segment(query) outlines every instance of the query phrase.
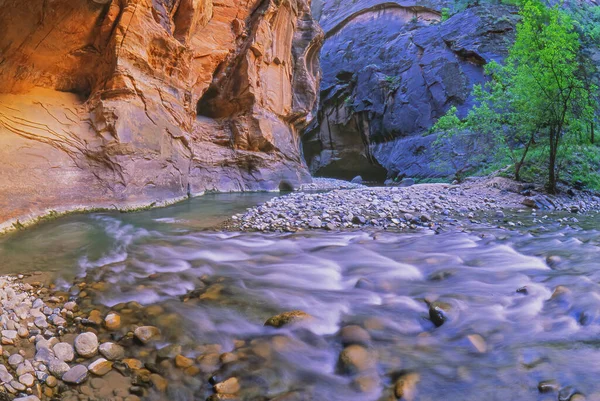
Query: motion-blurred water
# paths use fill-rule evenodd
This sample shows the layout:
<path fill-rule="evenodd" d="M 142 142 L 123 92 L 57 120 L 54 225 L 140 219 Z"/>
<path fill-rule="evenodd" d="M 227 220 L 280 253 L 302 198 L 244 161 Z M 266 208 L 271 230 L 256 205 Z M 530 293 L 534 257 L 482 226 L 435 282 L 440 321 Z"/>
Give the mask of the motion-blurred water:
<path fill-rule="evenodd" d="M 220 344 L 222 352 L 234 351 L 236 339 L 255 345 L 267 344 L 269 352 L 229 370 L 220 368 L 221 374 L 261 378 L 263 399 L 270 399 L 296 389 L 315 400 L 379 400 L 390 387 L 399 372 L 414 371 L 420 375 L 417 400 L 553 400 L 557 394 L 540 395 L 536 387 L 541 380 L 554 379 L 563 386 L 571 385 L 592 399 L 600 394 L 600 240 L 599 218 L 580 218 L 579 224 L 557 224 L 552 217 L 540 223 L 527 214 L 518 217 L 525 225 L 511 230 L 480 226 L 467 233 L 457 232 L 435 235 L 427 231 L 411 233 L 361 232 L 311 232 L 290 234 L 226 233 L 205 230 L 227 217 L 273 195 L 214 195 L 165 209 L 123 215 L 110 213 L 72 216 L 0 239 L 0 264 L 3 273 L 42 270 L 55 271 L 59 280 L 69 284 L 75 276 L 110 284 L 95 294 L 95 301 L 110 306 L 135 300 L 143 305 L 159 304 L 179 322 L 164 328 L 166 342 L 179 343 L 193 355 L 199 344 Z M 342 346 L 337 331 L 350 323 L 366 328 L 371 337 L 369 348 L 377 360 L 375 385 L 361 392 L 356 386 L 356 377 L 338 374 L 336 366 Z M 301 309 L 314 317 L 302 330 L 265 328 L 264 321 L 279 312 Z M 428 319 L 427 299 L 449 303 L 448 321 L 437 329 Z M 195 399 L 204 399 L 211 394 L 211 386 L 203 376 L 193 380 L 181 378 L 181 388 L 188 388 Z M 191 292 L 217 294 L 182 303 L 182 297 Z M 547 264 L 547 256 L 561 257 Z M 257 399 L 255 391 L 245 399 Z"/>

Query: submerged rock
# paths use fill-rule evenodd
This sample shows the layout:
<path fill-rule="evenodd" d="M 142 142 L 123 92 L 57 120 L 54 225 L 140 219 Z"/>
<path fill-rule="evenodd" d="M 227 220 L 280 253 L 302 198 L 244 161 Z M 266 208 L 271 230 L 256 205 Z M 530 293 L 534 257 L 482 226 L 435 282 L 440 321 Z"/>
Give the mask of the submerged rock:
<path fill-rule="evenodd" d="M 161 333 L 160 329 L 156 327 L 152 326 L 142 326 L 135 329 L 134 334 L 137 339 L 144 344 L 145 344 L 160 337 Z"/>
<path fill-rule="evenodd" d="M 416 398 L 417 386 L 420 380 L 420 375 L 416 373 L 408 373 L 403 375 L 395 382 L 394 387 L 394 392 L 395 396 L 399 399 L 403 399 L 407 401 L 412 401 Z"/>
<path fill-rule="evenodd" d="M 265 322 L 264 326 L 271 326 L 276 328 L 280 328 L 287 325 L 303 322 L 312 318 L 312 316 L 300 310 L 285 312 L 270 318 Z"/>
<path fill-rule="evenodd" d="M 350 345 L 341 352 L 338 361 L 338 368 L 342 373 L 353 374 L 366 371 L 372 369 L 376 366 L 376 359 L 372 352 L 366 348 L 360 345 Z"/>

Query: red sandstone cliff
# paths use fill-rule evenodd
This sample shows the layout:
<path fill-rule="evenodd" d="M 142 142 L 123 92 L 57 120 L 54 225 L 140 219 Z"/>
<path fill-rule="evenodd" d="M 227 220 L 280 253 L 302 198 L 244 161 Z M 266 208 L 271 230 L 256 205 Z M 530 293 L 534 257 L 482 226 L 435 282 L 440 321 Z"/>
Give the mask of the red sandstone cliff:
<path fill-rule="evenodd" d="M 323 33 L 310 15 L 310 0 L 28 0 L 4 0 L 0 9 L 0 224 L 0 230 L 18 220 L 24 221 L 53 209 L 58 211 L 95 206 L 131 206 L 173 199 L 206 190 L 243 190 L 276 189 L 283 180 L 293 184 L 310 179 L 299 151 L 298 130 L 305 125 L 316 100 L 319 77 L 318 55 Z"/>

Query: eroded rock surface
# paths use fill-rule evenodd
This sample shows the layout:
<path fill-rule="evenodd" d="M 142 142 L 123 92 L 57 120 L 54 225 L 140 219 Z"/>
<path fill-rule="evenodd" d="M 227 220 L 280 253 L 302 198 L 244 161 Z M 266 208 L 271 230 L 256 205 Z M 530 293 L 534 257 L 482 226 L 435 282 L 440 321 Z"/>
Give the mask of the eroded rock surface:
<path fill-rule="evenodd" d="M 310 14 L 310 0 L 245 0 L 80 0 L 32 1 L 6 0 L 0 10 L 0 180 L 0 230 L 48 212 L 94 207 L 127 207 L 164 201 L 208 190 L 222 191 L 276 189 L 283 180 L 294 185 L 311 180 L 299 151 L 298 131 L 309 121 L 316 98 L 320 72 L 318 54 L 323 34 Z"/>
<path fill-rule="evenodd" d="M 440 10 L 447 5 L 442 1 L 321 0 L 316 11 L 326 35 L 321 57 L 321 64 L 324 71 L 318 115 L 303 137 L 305 155 L 311 171 L 318 175 L 349 179 L 359 175 L 368 180 L 384 180 L 387 176 L 430 177 L 451 175 L 461 162 L 458 154 L 446 168 L 441 162 L 444 156 L 435 153 L 432 146 L 435 136 L 423 134 L 454 104 L 462 114 L 472 106 L 471 87 L 484 80 L 483 65 L 489 61 L 503 59 L 514 36 L 517 17 L 513 8 L 499 5 L 471 7 L 442 23 Z"/>

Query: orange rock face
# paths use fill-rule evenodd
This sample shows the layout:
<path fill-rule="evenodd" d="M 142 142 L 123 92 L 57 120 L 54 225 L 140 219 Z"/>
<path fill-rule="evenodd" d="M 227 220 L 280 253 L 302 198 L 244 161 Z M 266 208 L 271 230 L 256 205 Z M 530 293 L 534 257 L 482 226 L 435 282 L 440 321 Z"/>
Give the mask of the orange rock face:
<path fill-rule="evenodd" d="M 91 207 L 126 207 L 170 200 L 208 190 L 231 191 L 277 189 L 283 180 L 292 184 L 310 180 L 299 150 L 298 131 L 306 125 L 316 100 L 319 75 L 318 55 L 323 34 L 310 14 L 310 0 L 31 0 L 5 0 L 0 11 L 0 180 L 0 230 L 48 212 Z"/>

